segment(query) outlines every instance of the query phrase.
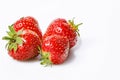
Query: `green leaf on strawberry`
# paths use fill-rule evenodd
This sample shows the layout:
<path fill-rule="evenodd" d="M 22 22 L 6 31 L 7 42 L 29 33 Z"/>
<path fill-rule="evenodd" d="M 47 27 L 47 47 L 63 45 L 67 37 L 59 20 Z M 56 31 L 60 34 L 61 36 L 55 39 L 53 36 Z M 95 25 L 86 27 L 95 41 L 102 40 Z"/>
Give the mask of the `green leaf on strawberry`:
<path fill-rule="evenodd" d="M 49 58 L 50 54 L 51 53 L 45 52 L 41 54 L 41 64 L 46 66 L 51 65 L 52 65 L 52 63 Z"/>
<path fill-rule="evenodd" d="M 9 51 L 10 50 L 11 52 L 12 48 L 16 53 L 17 47 L 17 46 L 23 43 L 23 41 L 21 37 L 20 36 L 23 30 L 24 29 L 22 29 L 17 32 L 14 30 L 13 25 L 9 26 L 9 31 L 7 32 L 8 36 L 5 36 L 1 39 L 6 40 L 10 41 L 6 44 L 6 49 L 7 47 Z"/>
<path fill-rule="evenodd" d="M 80 36 L 79 29 L 78 27 L 84 23 L 75 24 L 74 21 L 75 18 L 71 19 L 73 20 L 68 20 L 68 22 L 71 26 L 73 29 L 74 30 L 77 32 L 78 36 Z"/>

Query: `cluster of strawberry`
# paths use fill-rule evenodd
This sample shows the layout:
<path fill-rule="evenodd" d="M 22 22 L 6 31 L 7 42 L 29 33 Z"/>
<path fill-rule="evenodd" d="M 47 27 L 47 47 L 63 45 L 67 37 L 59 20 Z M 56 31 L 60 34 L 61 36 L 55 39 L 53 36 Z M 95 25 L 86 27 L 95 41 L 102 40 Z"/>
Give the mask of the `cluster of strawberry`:
<path fill-rule="evenodd" d="M 8 54 L 15 59 L 18 60 L 24 61 L 25 60 L 31 59 L 39 55 L 40 53 L 41 57 L 41 64 L 45 65 L 56 64 L 60 64 L 64 62 L 67 58 L 69 54 L 70 49 L 76 44 L 77 40 L 77 35 L 79 36 L 80 34 L 78 32 L 78 26 L 82 24 L 82 23 L 75 25 L 73 20 L 66 21 L 65 19 L 59 18 L 54 20 L 48 27 L 44 35 L 42 37 L 42 33 L 38 23 L 37 20 L 30 16 L 26 16 L 28 17 L 23 17 L 21 18 L 13 24 L 9 26 L 9 31 L 7 32 L 8 36 L 4 36 L 3 39 L 4 40 L 8 40 L 8 42 L 6 46 L 8 50 Z"/>

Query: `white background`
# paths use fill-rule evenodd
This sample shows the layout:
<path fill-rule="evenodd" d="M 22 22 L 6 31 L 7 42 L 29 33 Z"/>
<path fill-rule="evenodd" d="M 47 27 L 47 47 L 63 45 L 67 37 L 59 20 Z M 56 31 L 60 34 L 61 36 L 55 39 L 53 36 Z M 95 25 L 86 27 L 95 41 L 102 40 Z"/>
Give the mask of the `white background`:
<path fill-rule="evenodd" d="M 0 80 L 120 80 L 120 34 L 120 4 L 119 0 L 0 0 Z M 77 18 L 75 19 L 76 23 L 83 22 L 83 25 L 79 27 L 81 36 L 78 40 L 77 45 L 71 50 L 71 54 L 72 53 L 68 59 L 64 64 L 60 65 L 56 65 L 51 67 L 47 67 L 41 66 L 39 60 L 36 59 L 28 61 L 22 62 L 14 60 L 9 56 L 6 49 L 5 48 L 6 41 L 3 41 L 1 38 L 5 35 L 8 28 L 7 26 L 11 24 L 23 16 L 33 16 L 39 21 L 40 29 L 41 27 L 43 34 L 51 21 L 55 19 L 61 17 L 59 18 L 72 19 L 73 17 Z"/>

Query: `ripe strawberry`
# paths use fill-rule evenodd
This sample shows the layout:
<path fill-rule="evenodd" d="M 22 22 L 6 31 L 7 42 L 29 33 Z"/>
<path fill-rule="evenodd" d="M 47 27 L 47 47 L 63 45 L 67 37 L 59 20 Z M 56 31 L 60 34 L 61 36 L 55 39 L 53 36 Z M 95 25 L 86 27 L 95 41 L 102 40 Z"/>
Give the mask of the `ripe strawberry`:
<path fill-rule="evenodd" d="M 67 20 L 60 18 L 56 19 L 55 19 L 48 27 L 46 32 L 43 37 L 43 39 L 47 37 L 48 36 L 55 34 L 63 36 L 65 36 L 69 39 L 70 43 L 70 47 L 71 49 L 74 45 L 75 47 L 75 45 L 77 41 L 77 34 L 80 35 L 78 32 L 79 30 L 78 31 L 78 26 L 82 24 L 82 23 L 76 25 L 74 24 L 74 20 L 65 21 Z"/>
<path fill-rule="evenodd" d="M 13 57 L 14 59 L 19 60 L 27 60 L 35 57 L 39 54 L 38 51 L 39 51 L 38 48 L 41 44 L 40 43 L 39 37 L 37 33 L 29 29 L 22 28 L 21 30 L 15 31 L 14 27 L 13 26 L 9 26 L 9 30 L 11 31 L 7 32 L 8 34 L 8 36 L 3 37 L 3 40 L 8 40 L 8 42 L 6 46 L 7 46 L 8 51 L 9 55 Z"/>
<path fill-rule="evenodd" d="M 42 49 L 41 60 L 41 64 L 45 65 L 56 64 L 61 64 L 62 63 L 67 59 L 69 51 L 69 39 L 68 41 L 67 37 L 56 35 L 52 35 L 47 37 L 43 40 Z"/>
<path fill-rule="evenodd" d="M 41 44 L 42 42 L 42 33 L 39 27 L 39 25 L 36 19 L 30 16 L 26 16 L 28 17 L 23 17 L 16 21 L 13 25 L 13 26 L 15 30 L 16 31 L 17 31 L 23 28 L 25 29 L 29 29 L 37 33 L 40 38 Z"/>

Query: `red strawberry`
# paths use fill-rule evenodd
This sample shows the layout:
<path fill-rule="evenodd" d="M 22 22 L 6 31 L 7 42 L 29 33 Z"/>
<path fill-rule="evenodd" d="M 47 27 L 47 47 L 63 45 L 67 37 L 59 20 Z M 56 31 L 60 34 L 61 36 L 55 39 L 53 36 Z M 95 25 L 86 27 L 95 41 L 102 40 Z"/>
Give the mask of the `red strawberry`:
<path fill-rule="evenodd" d="M 21 60 L 27 60 L 35 57 L 39 54 L 38 51 L 39 51 L 38 48 L 41 44 L 39 43 L 41 43 L 39 39 L 39 37 L 37 33 L 29 29 L 21 28 L 23 29 L 15 31 L 13 26 L 9 26 L 9 30 L 11 31 L 7 32 L 8 34 L 8 36 L 3 37 L 4 40 L 8 40 L 7 46 L 9 55 L 13 57 L 14 59 Z"/>
<path fill-rule="evenodd" d="M 61 64 L 62 63 L 67 59 L 69 51 L 69 39 L 68 41 L 67 37 L 56 35 L 52 35 L 47 37 L 43 40 L 42 48 L 41 63 L 42 64 L 48 65 L 51 64 Z"/>
<path fill-rule="evenodd" d="M 26 16 L 28 17 L 23 17 L 16 21 L 13 25 L 15 30 L 17 31 L 23 28 L 25 29 L 29 29 L 37 33 L 37 34 L 40 38 L 41 43 L 42 41 L 42 33 L 40 29 L 39 30 L 39 25 L 36 19 L 30 16 Z"/>
<path fill-rule="evenodd" d="M 71 48 L 76 44 L 77 40 L 77 32 L 79 36 L 81 34 L 78 33 L 79 29 L 78 31 L 78 26 L 82 24 L 82 23 L 76 25 L 74 24 L 74 20 L 69 20 L 68 23 L 65 19 L 59 18 L 57 19 L 56 19 L 51 23 L 47 29 L 46 33 L 44 34 L 43 39 L 47 37 L 48 36 L 55 34 L 63 36 L 65 36 L 69 39 L 70 43 L 70 48 Z"/>

